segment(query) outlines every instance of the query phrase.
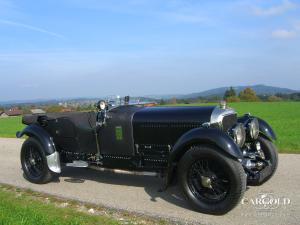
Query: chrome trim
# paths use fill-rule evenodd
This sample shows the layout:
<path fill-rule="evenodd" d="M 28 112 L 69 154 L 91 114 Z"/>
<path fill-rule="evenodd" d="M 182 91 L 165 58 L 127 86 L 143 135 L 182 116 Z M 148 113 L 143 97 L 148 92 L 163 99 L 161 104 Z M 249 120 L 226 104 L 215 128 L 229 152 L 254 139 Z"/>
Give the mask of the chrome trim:
<path fill-rule="evenodd" d="M 46 156 L 48 168 L 53 172 L 57 173 L 61 173 L 60 157 L 58 152 L 56 151 L 50 155 Z"/>
<path fill-rule="evenodd" d="M 152 176 L 159 177 L 160 175 L 161 174 L 156 172 L 140 171 L 133 171 L 117 169 L 106 168 L 104 167 L 99 167 L 94 165 L 90 165 L 88 168 L 99 171 L 108 172 L 119 174 L 137 175 L 144 176 Z"/>
<path fill-rule="evenodd" d="M 85 168 L 89 166 L 89 163 L 85 161 L 79 160 L 75 160 L 71 163 L 66 163 L 65 165 L 69 167 L 70 167 Z"/>
<path fill-rule="evenodd" d="M 210 124 L 218 124 L 219 127 L 222 128 L 222 121 L 224 117 L 228 115 L 237 114 L 236 111 L 230 108 L 226 108 L 224 109 L 218 106 L 216 106 L 213 111 L 211 115 Z"/>

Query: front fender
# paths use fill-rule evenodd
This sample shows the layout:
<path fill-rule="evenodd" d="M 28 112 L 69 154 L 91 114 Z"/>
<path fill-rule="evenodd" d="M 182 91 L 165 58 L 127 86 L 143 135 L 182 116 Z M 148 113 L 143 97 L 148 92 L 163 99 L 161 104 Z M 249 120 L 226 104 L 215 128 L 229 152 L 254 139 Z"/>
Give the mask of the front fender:
<path fill-rule="evenodd" d="M 278 139 L 277 138 L 275 133 L 271 126 L 265 121 L 259 118 L 257 118 L 259 122 L 259 125 L 260 133 L 271 141 L 274 140 Z"/>
<path fill-rule="evenodd" d="M 185 152 L 187 150 L 186 147 L 195 144 L 209 144 L 217 146 L 220 150 L 222 152 L 228 155 L 233 158 L 238 159 L 242 159 L 243 157 L 242 153 L 240 149 L 230 137 L 222 131 L 218 129 L 206 128 L 196 128 L 189 131 L 182 136 L 181 136 L 172 149 L 170 155 L 169 162 L 177 161 Z"/>
<path fill-rule="evenodd" d="M 238 146 L 234 143 L 233 139 L 219 129 L 205 128 L 196 128 L 189 131 L 179 138 L 179 139 L 173 147 L 169 158 L 167 171 L 167 175 L 165 179 L 165 185 L 163 189 L 164 191 L 172 181 L 174 176 L 174 169 L 176 164 L 185 153 L 188 150 L 187 147 L 196 144 L 208 144 L 216 146 L 219 148 L 220 152 L 224 153 L 230 157 L 238 160 L 243 158 L 242 152 Z"/>
<path fill-rule="evenodd" d="M 50 155 L 56 152 L 55 146 L 51 137 L 50 136 L 44 129 L 37 125 L 33 124 L 34 125 L 29 125 L 25 127 L 22 131 L 16 133 L 16 137 L 19 138 L 20 138 L 24 135 L 26 135 L 30 137 L 35 137 L 41 144 L 46 154 L 47 155 L 45 156 Z"/>
<path fill-rule="evenodd" d="M 241 117 L 238 118 L 238 122 L 240 122 L 244 124 L 248 123 L 248 121 L 254 118 L 258 118 L 257 119 L 259 123 L 259 128 L 260 134 L 271 141 L 274 140 L 276 140 L 276 135 L 274 131 L 270 125 L 265 121 L 264 120 L 254 116 L 251 116 L 250 114 L 246 114 Z"/>

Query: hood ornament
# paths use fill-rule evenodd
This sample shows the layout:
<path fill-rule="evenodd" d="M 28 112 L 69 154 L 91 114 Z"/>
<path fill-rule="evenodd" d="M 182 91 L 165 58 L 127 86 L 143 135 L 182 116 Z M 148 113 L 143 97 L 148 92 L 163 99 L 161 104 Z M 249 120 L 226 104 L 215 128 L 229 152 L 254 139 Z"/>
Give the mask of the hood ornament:
<path fill-rule="evenodd" d="M 220 108 L 222 109 L 226 109 L 227 108 L 227 104 L 226 101 L 220 101 Z"/>

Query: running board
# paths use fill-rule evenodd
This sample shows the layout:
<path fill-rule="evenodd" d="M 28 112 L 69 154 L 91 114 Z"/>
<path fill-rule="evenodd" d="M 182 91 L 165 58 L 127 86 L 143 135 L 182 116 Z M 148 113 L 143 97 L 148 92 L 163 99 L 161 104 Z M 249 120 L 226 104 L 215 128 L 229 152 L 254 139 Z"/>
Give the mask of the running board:
<path fill-rule="evenodd" d="M 71 163 L 66 163 L 66 166 L 71 167 L 85 168 L 89 166 L 89 164 L 87 162 L 78 160 L 79 161 L 74 161 Z"/>
<path fill-rule="evenodd" d="M 159 177 L 160 175 L 159 173 L 155 172 L 139 171 L 132 171 L 117 169 L 113 169 L 101 167 L 91 165 L 91 166 L 88 167 L 94 170 L 102 171 L 106 171 L 119 174 L 137 175 L 144 176 L 150 176 Z"/>

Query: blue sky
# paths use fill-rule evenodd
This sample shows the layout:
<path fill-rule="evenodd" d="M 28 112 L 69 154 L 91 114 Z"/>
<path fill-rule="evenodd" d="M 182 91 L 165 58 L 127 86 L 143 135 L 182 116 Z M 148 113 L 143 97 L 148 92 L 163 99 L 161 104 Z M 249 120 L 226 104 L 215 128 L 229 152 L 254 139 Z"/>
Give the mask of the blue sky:
<path fill-rule="evenodd" d="M 46 0 L 41 1 L 27 0 L 0 0 L 0 100 L 52 98 L 65 97 L 95 97 L 113 94 L 128 95 L 140 95 L 196 92 L 221 86 L 263 84 L 300 89 L 300 1 L 292 0 L 242 0 L 238 1 L 222 0 L 211 1 L 193 0 Z"/>

